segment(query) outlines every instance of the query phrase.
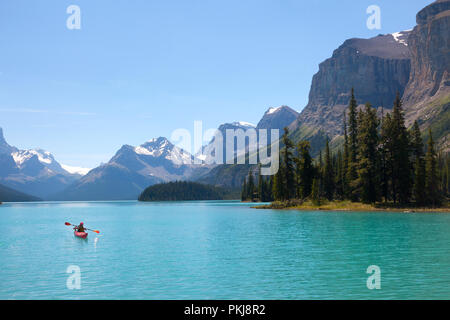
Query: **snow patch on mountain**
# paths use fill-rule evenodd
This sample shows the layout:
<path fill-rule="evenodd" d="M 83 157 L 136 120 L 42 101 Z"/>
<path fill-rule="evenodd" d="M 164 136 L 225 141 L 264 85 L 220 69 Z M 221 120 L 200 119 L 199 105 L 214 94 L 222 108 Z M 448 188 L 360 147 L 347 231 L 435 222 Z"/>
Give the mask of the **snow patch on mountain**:
<path fill-rule="evenodd" d="M 150 151 L 150 150 L 144 147 L 140 146 L 136 147 L 135 146 L 134 150 L 137 154 L 142 155 L 155 156 L 155 150 Z"/>
<path fill-rule="evenodd" d="M 266 115 L 269 115 L 275 113 L 281 109 L 283 107 L 281 106 L 279 107 L 273 107 L 269 108 L 267 112 L 266 111 Z"/>
<path fill-rule="evenodd" d="M 237 126 L 239 126 L 249 128 L 253 128 L 257 127 L 253 124 L 248 122 L 243 121 L 239 121 L 237 122 L 233 122 L 232 125 Z"/>
<path fill-rule="evenodd" d="M 18 167 L 21 167 L 23 164 L 34 156 L 37 156 L 39 161 L 40 162 L 45 165 L 49 165 L 53 163 L 55 161 L 53 156 L 48 152 L 43 150 L 37 149 L 34 149 L 30 150 L 20 150 L 11 154 Z"/>
<path fill-rule="evenodd" d="M 171 151 L 165 158 L 170 161 L 171 161 L 176 164 L 180 165 L 181 164 L 190 164 L 194 161 L 193 160 L 192 156 L 187 152 L 175 146 L 174 147 Z"/>
<path fill-rule="evenodd" d="M 162 157 L 172 162 L 177 165 L 192 164 L 193 158 L 191 154 L 174 145 L 168 140 L 165 138 L 161 137 L 156 139 L 153 139 L 137 147 L 134 147 L 134 152 L 139 155 L 150 156 L 155 158 Z"/>
<path fill-rule="evenodd" d="M 83 176 L 87 174 L 91 169 L 89 168 L 84 168 L 80 167 L 72 166 L 61 164 L 61 167 L 65 170 L 71 174 L 78 174 Z"/>
<path fill-rule="evenodd" d="M 412 30 L 405 30 L 407 31 L 403 31 L 394 33 L 391 34 L 395 41 L 406 46 L 408 46 L 407 40 L 408 38 L 409 32 Z"/>

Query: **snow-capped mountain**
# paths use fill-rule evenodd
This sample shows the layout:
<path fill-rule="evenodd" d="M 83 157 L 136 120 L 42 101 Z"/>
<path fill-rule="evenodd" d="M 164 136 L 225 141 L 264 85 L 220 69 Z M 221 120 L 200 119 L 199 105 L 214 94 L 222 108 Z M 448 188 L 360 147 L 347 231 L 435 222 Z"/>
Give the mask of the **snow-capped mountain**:
<path fill-rule="evenodd" d="M 280 136 L 281 136 L 283 129 L 293 123 L 298 117 L 299 113 L 287 106 L 282 106 L 278 107 L 269 108 L 264 115 L 257 125 L 257 129 L 280 129 Z"/>
<path fill-rule="evenodd" d="M 222 124 L 217 130 L 222 134 L 223 140 L 223 155 L 222 164 L 226 164 L 226 129 L 236 130 L 241 129 L 245 131 L 249 129 L 256 129 L 256 134 L 259 135 L 258 129 L 280 129 L 280 137 L 283 133 L 283 129 L 288 126 L 296 120 L 299 114 L 299 113 L 287 106 L 282 106 L 275 108 L 269 108 L 256 126 L 250 123 L 244 121 Z M 212 138 L 208 144 L 202 148 L 202 152 L 197 154 L 196 157 L 208 163 L 214 163 L 215 157 L 215 138 Z M 234 153 L 231 159 L 235 159 L 237 155 L 241 154 L 249 149 L 249 142 L 247 138 L 245 148 L 238 149 L 238 145 L 235 145 Z M 270 132 L 268 132 L 267 138 L 270 139 Z M 270 143 L 269 139 L 268 143 Z"/>
<path fill-rule="evenodd" d="M 55 159 L 51 153 L 41 149 L 21 150 L 8 144 L 3 135 L 3 131 L 0 127 L 0 182 L 6 186 L 29 194 L 44 199 L 51 194 L 61 191 L 76 180 L 82 176 L 73 173 L 63 168 Z"/>
<path fill-rule="evenodd" d="M 270 145 L 271 141 L 271 135 L 269 130 L 274 129 L 278 129 L 280 138 L 283 133 L 283 129 L 295 122 L 299 114 L 294 110 L 287 106 L 281 106 L 279 107 L 269 108 L 264 114 L 256 127 L 253 125 L 247 123 L 239 122 L 231 124 L 225 124 L 220 126 L 218 130 L 224 133 L 226 129 L 256 129 L 257 137 L 259 142 L 259 130 L 264 129 L 268 130 L 267 135 L 267 141 L 264 141 L 264 144 Z M 236 187 L 241 187 L 243 179 L 248 173 L 250 166 L 228 166 L 225 161 L 225 156 L 223 164 L 216 166 L 201 176 L 197 176 L 195 180 L 209 184 Z M 214 150 L 214 139 L 206 146 L 203 148 L 204 155 L 210 153 L 215 154 L 210 150 Z M 245 150 L 236 150 L 236 145 L 235 148 L 234 158 L 249 150 L 248 139 L 246 142 Z M 225 146 L 223 153 L 225 155 Z"/>
<path fill-rule="evenodd" d="M 405 46 L 408 46 L 408 38 L 411 33 L 412 29 L 403 31 L 399 32 L 393 33 L 391 35 L 396 42 Z"/>
<path fill-rule="evenodd" d="M 90 168 L 86 168 L 74 166 L 64 165 L 66 164 L 61 164 L 61 167 L 68 172 L 72 174 L 77 174 L 83 176 L 87 174 L 91 169 Z"/>
<path fill-rule="evenodd" d="M 150 156 L 154 158 L 162 158 L 172 162 L 177 165 L 192 164 L 194 159 L 192 155 L 169 142 L 166 138 L 161 137 L 159 138 L 150 140 L 142 145 L 134 148 L 134 151 L 138 154 L 144 156 Z"/>
<path fill-rule="evenodd" d="M 178 180 L 186 180 L 194 173 L 208 170 L 206 167 L 193 164 L 194 158 L 191 154 L 177 147 L 164 137 L 160 137 L 149 141 L 137 147 L 129 145 L 125 145 L 121 147 L 108 163 L 93 169 L 85 176 L 55 197 L 56 199 L 71 200 L 115 200 L 136 199 L 143 190 L 149 186 L 157 183 Z"/>
<path fill-rule="evenodd" d="M 19 150 L 11 154 L 18 168 L 22 170 L 36 170 L 36 174 L 40 174 L 40 170 L 44 170 L 49 173 L 66 174 L 71 174 L 67 170 L 63 169 L 63 167 L 56 161 L 51 153 L 47 151 L 40 149 L 33 149 L 29 150 Z"/>
<path fill-rule="evenodd" d="M 236 130 L 240 129 L 245 132 L 249 129 L 255 129 L 257 126 L 247 122 L 241 121 L 239 122 L 227 123 L 220 125 L 217 131 L 222 135 L 223 141 L 223 154 L 222 161 L 218 164 L 226 163 L 227 158 L 226 155 L 226 130 Z M 203 146 L 201 152 L 199 151 L 196 155 L 197 158 L 202 160 L 205 164 L 217 164 L 215 160 L 215 138 L 214 136 L 207 145 Z M 237 150 L 237 146 L 235 146 L 234 153 L 232 157 L 234 159 L 235 157 L 246 149 L 248 149 L 248 141 L 246 144 L 246 148 L 241 150 Z"/>

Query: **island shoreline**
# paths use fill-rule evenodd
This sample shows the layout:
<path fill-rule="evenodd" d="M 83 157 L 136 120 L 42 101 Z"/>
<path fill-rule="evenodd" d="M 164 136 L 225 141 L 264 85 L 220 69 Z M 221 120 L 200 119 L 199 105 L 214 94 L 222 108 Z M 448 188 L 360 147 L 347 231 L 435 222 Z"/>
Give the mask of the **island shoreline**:
<path fill-rule="evenodd" d="M 290 205 L 282 202 L 277 202 L 267 205 L 252 206 L 251 208 L 261 210 L 300 211 L 325 211 L 348 212 L 389 212 L 412 213 L 450 213 L 450 207 L 445 206 L 436 208 L 428 207 L 415 207 L 409 206 L 401 207 L 402 206 L 392 207 L 388 205 L 378 204 L 377 205 L 365 204 L 358 202 L 337 201 L 331 202 L 325 202 L 319 205 L 314 205 L 309 201 L 302 204 L 294 204 Z"/>

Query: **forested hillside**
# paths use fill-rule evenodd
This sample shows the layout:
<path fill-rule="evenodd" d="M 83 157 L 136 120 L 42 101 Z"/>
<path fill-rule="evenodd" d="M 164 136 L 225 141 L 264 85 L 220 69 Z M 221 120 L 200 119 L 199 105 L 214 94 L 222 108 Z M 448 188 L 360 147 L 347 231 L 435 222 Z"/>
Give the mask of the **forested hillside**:
<path fill-rule="evenodd" d="M 221 188 L 203 184 L 192 182 L 179 181 L 175 182 L 172 182 L 154 185 L 149 187 L 143 191 L 139 198 L 139 201 L 182 201 L 205 200 L 224 200 L 239 199 L 239 193 L 237 190 Z"/>

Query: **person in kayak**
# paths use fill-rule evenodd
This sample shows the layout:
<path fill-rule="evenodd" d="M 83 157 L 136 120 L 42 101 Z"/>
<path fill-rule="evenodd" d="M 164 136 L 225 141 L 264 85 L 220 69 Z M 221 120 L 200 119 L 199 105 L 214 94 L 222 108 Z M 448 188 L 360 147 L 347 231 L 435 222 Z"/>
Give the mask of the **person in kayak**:
<path fill-rule="evenodd" d="M 80 222 L 80 225 L 75 228 L 78 232 L 85 232 L 84 223 L 82 222 Z"/>

